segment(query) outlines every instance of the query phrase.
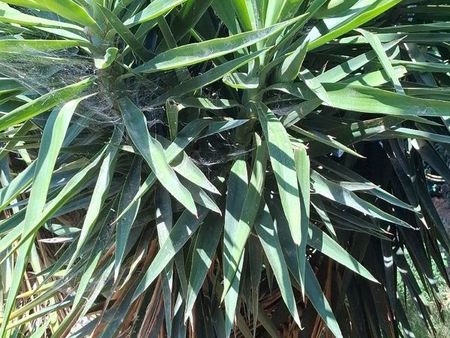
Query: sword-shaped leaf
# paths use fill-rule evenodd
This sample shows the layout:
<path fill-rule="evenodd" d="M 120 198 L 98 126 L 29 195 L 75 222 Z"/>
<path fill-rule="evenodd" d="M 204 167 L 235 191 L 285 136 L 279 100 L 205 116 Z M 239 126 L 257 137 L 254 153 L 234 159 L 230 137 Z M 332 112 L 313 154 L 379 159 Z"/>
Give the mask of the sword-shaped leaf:
<path fill-rule="evenodd" d="M 173 170 L 170 166 L 162 145 L 154 138 L 150 134 L 147 127 L 147 120 L 145 116 L 129 98 L 123 98 L 119 100 L 119 107 L 121 111 L 128 134 L 139 152 L 150 167 L 160 183 L 182 204 L 193 214 L 197 214 L 197 210 L 192 196 L 189 191 L 181 183 Z"/>
<path fill-rule="evenodd" d="M 301 223 L 300 194 L 297 179 L 297 174 L 295 165 L 294 154 L 288 134 L 286 130 L 280 121 L 268 107 L 261 103 L 254 106 L 257 111 L 259 120 L 265 136 L 267 145 L 269 151 L 270 159 L 277 183 L 283 210 L 288 221 L 291 231 L 291 236 L 296 244 L 301 244 Z"/>

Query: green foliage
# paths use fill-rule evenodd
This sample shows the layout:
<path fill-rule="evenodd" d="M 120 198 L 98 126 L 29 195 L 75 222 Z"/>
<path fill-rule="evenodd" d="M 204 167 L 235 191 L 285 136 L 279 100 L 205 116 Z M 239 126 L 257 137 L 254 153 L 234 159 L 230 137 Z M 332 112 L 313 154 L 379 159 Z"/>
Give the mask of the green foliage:
<path fill-rule="evenodd" d="M 450 181 L 450 170 L 435 146 L 447 148 L 450 142 L 449 99 L 449 25 L 443 13 L 449 10 L 444 1 L 355 0 L 349 1 L 301 0 L 63 0 L 0 0 L 0 285 L 0 337 L 84 336 L 189 337 L 321 337 L 330 333 L 336 337 L 411 337 L 418 324 L 402 297 L 404 292 L 428 331 L 433 333 L 437 309 L 442 305 L 436 280 L 449 284 L 443 256 L 450 251 L 450 239 L 429 195 L 424 167 Z"/>

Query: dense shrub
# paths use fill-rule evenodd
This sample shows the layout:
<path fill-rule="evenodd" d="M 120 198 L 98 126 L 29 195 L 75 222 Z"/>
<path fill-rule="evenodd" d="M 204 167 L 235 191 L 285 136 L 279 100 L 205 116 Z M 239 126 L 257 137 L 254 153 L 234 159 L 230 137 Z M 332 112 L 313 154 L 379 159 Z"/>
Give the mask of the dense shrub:
<path fill-rule="evenodd" d="M 379 337 L 414 336 L 401 290 L 409 296 L 429 333 L 436 321 L 423 297 L 424 291 L 437 309 L 441 306 L 436 280 L 438 275 L 449 284 L 442 253 L 449 251 L 450 240 L 430 197 L 427 178 L 450 182 L 450 172 L 441 153 L 450 143 L 449 39 L 448 6 L 444 1 L 394 0 L 151 0 L 0 0 L 0 183 L 0 197 L 1 337 L 44 336 L 226 337 L 230 336 L 259 337 Z"/>

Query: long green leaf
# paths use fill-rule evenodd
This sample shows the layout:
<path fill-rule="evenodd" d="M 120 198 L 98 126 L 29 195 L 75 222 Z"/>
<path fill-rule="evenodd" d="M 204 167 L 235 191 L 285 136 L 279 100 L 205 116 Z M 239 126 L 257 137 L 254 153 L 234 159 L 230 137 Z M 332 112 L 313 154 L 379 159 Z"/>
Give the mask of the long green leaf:
<path fill-rule="evenodd" d="M 133 208 L 129 209 L 123 218 L 118 221 L 116 225 L 116 240 L 115 263 L 114 274 L 116 281 L 119 275 L 119 271 L 124 255 L 130 232 L 133 224 L 136 218 L 139 207 L 139 202 Z M 139 189 L 141 180 L 141 168 L 142 164 L 140 159 L 134 159 L 131 165 L 131 169 L 124 184 L 118 206 L 118 213 L 121 213 L 131 202 Z"/>
<path fill-rule="evenodd" d="M 308 40 L 304 39 L 302 43 L 288 56 L 286 58 L 282 63 L 277 74 L 277 79 L 281 82 L 285 82 L 293 81 L 298 75 L 300 73 L 301 67 L 305 58 L 307 51 L 308 44 Z"/>
<path fill-rule="evenodd" d="M 114 28 L 121 37 L 141 60 L 145 61 L 149 59 L 151 55 L 145 48 L 137 39 L 133 33 L 125 26 L 115 14 L 106 8 L 100 6 L 98 7 L 105 18 Z"/>
<path fill-rule="evenodd" d="M 306 271 L 305 290 L 308 298 L 311 302 L 318 313 L 327 326 L 336 338 L 344 338 L 338 323 L 326 297 L 323 292 L 319 283 L 309 262 L 306 265 Z"/>
<path fill-rule="evenodd" d="M 225 296 L 224 300 L 225 310 L 225 314 L 224 337 L 227 338 L 230 336 L 235 320 L 239 299 L 241 279 L 244 260 L 242 256 L 237 268 L 233 281 L 229 290 Z"/>
<path fill-rule="evenodd" d="M 214 260 L 215 253 L 222 233 L 223 228 L 219 220 L 215 217 L 211 217 L 206 219 L 204 224 L 202 225 L 196 238 L 193 250 L 193 254 L 190 272 L 188 289 L 186 301 L 185 314 L 185 321 L 191 316 L 191 312 L 198 294 L 209 270 Z"/>
<path fill-rule="evenodd" d="M 290 280 L 287 265 L 282 250 L 281 246 L 274 223 L 271 217 L 266 205 L 258 222 L 256 222 L 255 227 L 256 232 L 258 235 L 267 258 L 271 266 L 279 287 L 283 300 L 298 326 L 301 326 L 295 298 Z"/>
<path fill-rule="evenodd" d="M 238 159 L 233 165 L 231 169 L 227 184 L 227 193 L 224 224 L 223 263 L 224 276 L 226 276 L 226 271 L 230 271 L 230 275 L 232 269 L 230 260 L 232 255 L 232 250 L 238 228 L 240 215 L 241 215 L 247 189 L 248 189 L 248 176 L 246 164 L 244 160 Z M 225 337 L 230 334 L 234 317 L 234 309 L 232 312 L 228 312 L 230 305 L 226 306 L 225 329 Z M 239 267 L 242 263 L 243 259 L 239 259 L 238 261 L 233 262 L 238 268 L 234 276 L 229 277 L 227 284 L 231 286 L 239 275 L 241 270 Z M 228 301 L 235 305 L 236 304 L 238 291 L 230 289 L 226 295 L 225 299 L 226 301 L 229 296 Z M 235 283 L 239 283 L 238 279 Z"/>
<path fill-rule="evenodd" d="M 119 144 L 121 143 L 123 135 L 123 131 L 122 127 L 115 128 L 115 129 L 111 139 L 111 146 L 106 153 L 101 165 L 100 170 L 91 198 L 83 223 L 75 252 L 72 257 L 69 263 L 69 268 L 74 263 L 87 240 L 89 235 L 94 227 L 106 200 L 112 181 L 116 165 L 119 148 Z"/>
<path fill-rule="evenodd" d="M 156 210 L 156 224 L 158 236 L 158 240 L 161 246 L 169 237 L 173 225 L 173 212 L 170 194 L 163 188 L 158 188 L 155 198 Z M 164 312 L 166 323 L 167 336 L 171 336 L 173 315 L 172 293 L 173 291 L 173 264 L 169 263 L 165 268 L 162 277 L 162 283 L 164 307 L 165 307 Z"/>
<path fill-rule="evenodd" d="M 50 10 L 59 15 L 79 24 L 84 25 L 89 27 L 93 27 L 97 28 L 97 24 L 95 20 L 90 16 L 86 9 L 79 5 L 75 2 L 71 0 L 39 0 L 40 3 L 45 6 Z"/>
<path fill-rule="evenodd" d="M 306 295 L 313 305 L 328 327 L 336 337 L 343 337 L 342 333 L 331 308 L 312 269 L 309 261 L 307 261 L 305 267 L 305 291 Z M 299 247 L 294 243 L 290 234 L 289 227 L 284 217 L 276 204 L 274 200 L 268 200 L 270 211 L 276 217 L 276 227 L 279 238 L 287 265 L 290 271 L 297 282 L 301 283 L 300 277 L 298 271 L 299 262 L 297 252 Z"/>
<path fill-rule="evenodd" d="M 33 222 L 40 217 L 44 209 L 51 180 L 51 176 L 48 172 L 52 172 L 59 154 L 60 149 L 63 143 L 65 135 L 73 114 L 81 99 L 67 102 L 60 110 L 55 110 L 51 115 L 45 127 L 40 151 L 37 159 L 32 188 L 22 227 L 22 232 L 25 233 L 25 227 Z M 3 312 L 3 318 L 0 330 L 0 336 L 4 337 L 11 313 L 14 306 L 28 260 L 29 253 L 33 244 L 34 238 L 30 237 L 20 247 L 14 271 L 15 277 L 12 284 L 9 289 L 6 303 Z"/>
<path fill-rule="evenodd" d="M 352 7 L 337 17 L 328 18 L 321 22 L 309 32 L 308 38 L 311 42 L 309 45 L 309 49 L 311 50 L 321 46 L 330 41 L 358 27 L 379 15 L 383 13 L 390 8 L 396 5 L 401 0 L 390 0 L 372 1 L 362 0 L 364 1 L 359 1 Z"/>
<path fill-rule="evenodd" d="M 82 27 L 76 25 L 61 21 L 47 19 L 32 15 L 25 14 L 20 11 L 13 8 L 4 3 L 0 3 L 0 9 L 1 13 L 0 18 L 0 22 L 14 23 L 22 26 L 45 27 L 59 27 L 72 29 L 81 31 Z"/>
<path fill-rule="evenodd" d="M 179 218 L 170 232 L 169 236 L 166 241 L 162 244 L 160 249 L 135 290 L 132 298 L 133 300 L 137 299 L 158 276 L 169 263 L 176 254 L 184 245 L 187 241 L 196 231 L 208 213 L 206 209 L 200 209 L 198 217 L 196 217 L 186 210 Z"/>
<path fill-rule="evenodd" d="M 155 0 L 148 5 L 145 9 L 128 19 L 124 23 L 125 25 L 130 26 L 149 21 L 157 18 L 165 14 L 181 4 L 187 1 L 185 0 Z"/>
<path fill-rule="evenodd" d="M 34 174 L 36 163 L 35 161 L 19 174 L 6 186 L 0 189 L 0 210 L 4 210 L 13 199 L 25 189 L 28 187 L 31 182 Z"/>
<path fill-rule="evenodd" d="M 324 72 L 316 77 L 318 81 L 322 83 L 327 82 L 337 82 L 343 79 L 351 73 L 356 71 L 371 61 L 376 57 L 376 53 L 373 50 L 368 52 L 364 53 L 352 58 L 347 61 L 328 70 Z M 395 40 L 387 43 L 383 45 L 383 50 L 387 52 L 391 52 L 394 47 L 399 43 L 399 40 Z"/>
<path fill-rule="evenodd" d="M 32 118 L 58 105 L 75 97 L 90 86 L 94 80 L 92 77 L 79 82 L 51 92 L 25 104 L 0 117 L 0 130 L 4 130 L 14 125 Z"/>
<path fill-rule="evenodd" d="M 15 39 L 2 39 L 0 42 L 0 54 L 5 53 L 23 53 L 30 52 L 30 50 L 37 52 L 48 52 L 66 49 L 86 44 L 81 41 L 71 40 L 43 40 L 35 39 L 31 40 Z"/>
<path fill-rule="evenodd" d="M 398 93 L 405 94 L 401 84 L 391 63 L 389 59 L 384 50 L 380 40 L 378 39 L 377 35 L 362 29 L 357 30 L 362 33 L 364 37 L 368 40 L 369 43 L 374 50 L 384 69 L 388 75 L 395 89 Z"/>
<path fill-rule="evenodd" d="M 173 169 L 180 175 L 190 182 L 205 190 L 215 194 L 220 194 L 216 187 L 211 183 L 203 172 L 193 161 L 186 153 L 182 153 L 182 159 L 180 162 L 173 166 Z"/>
<path fill-rule="evenodd" d="M 139 72 L 149 73 L 174 69 L 191 65 L 210 60 L 231 53 L 249 46 L 266 39 L 274 35 L 295 22 L 295 20 L 291 20 L 265 28 L 260 30 L 242 33 L 228 37 L 210 40 L 198 43 L 190 44 L 171 49 L 158 55 L 148 62 L 134 69 Z"/>
<path fill-rule="evenodd" d="M 51 217 L 67 203 L 81 188 L 85 186 L 88 181 L 92 178 L 105 153 L 109 149 L 110 145 L 107 145 L 87 166 L 70 179 L 54 199 L 47 203 L 42 213 L 35 219 L 33 223 L 27 224 L 26 231 L 22 233 L 22 238 L 18 245 L 19 246 L 31 235 L 37 230 Z M 20 235 L 21 227 L 16 227 L 19 231 L 14 230 L 9 232 L 7 236 L 4 237 L 0 243 L 0 252 L 2 252 L 16 241 Z M 9 219 L 15 221 L 14 217 Z M 24 219 L 22 218 L 19 223 Z M 9 236 L 8 240 L 5 239 Z"/>
<path fill-rule="evenodd" d="M 206 86 L 219 80 L 231 72 L 246 64 L 266 52 L 263 50 L 231 60 L 215 67 L 200 75 L 192 78 L 184 82 L 169 90 L 152 101 L 150 105 L 154 106 L 159 105 L 168 99 L 174 97 L 178 97 L 189 93 Z"/>
<path fill-rule="evenodd" d="M 349 269 L 369 280 L 378 283 L 378 282 L 368 270 L 345 250 L 345 249 L 330 237 L 315 226 L 311 224 L 308 230 L 309 235 L 308 240 L 308 245 L 318 250 L 332 259 L 347 267 Z"/>
<path fill-rule="evenodd" d="M 290 126 L 290 129 L 313 140 L 317 141 L 324 144 L 334 148 L 339 149 L 343 151 L 358 157 L 364 157 L 358 153 L 357 152 L 338 141 L 334 138 L 328 135 L 324 135 L 319 132 L 315 131 L 308 131 L 301 128 L 297 126 Z"/>
<path fill-rule="evenodd" d="M 183 153 L 183 149 L 187 147 L 190 143 L 196 139 L 207 126 L 206 121 L 202 120 L 195 120 L 191 122 L 178 134 L 176 139 L 170 145 L 165 152 L 169 163 L 175 160 L 179 155 Z M 137 203 L 140 199 L 153 185 L 157 180 L 155 173 L 151 172 L 140 188 L 133 200 L 125 210 L 119 215 L 117 217 L 116 221 L 123 217 L 125 213 Z M 214 193 L 218 192 L 212 188 L 201 186 L 210 191 Z"/>
<path fill-rule="evenodd" d="M 256 108 L 258 115 L 266 140 L 269 152 L 271 164 L 275 175 L 283 209 L 289 224 L 291 231 L 292 238 L 296 244 L 300 244 L 302 240 L 301 235 L 301 216 L 299 191 L 293 150 L 287 133 L 284 127 L 269 108 L 263 104 L 259 104 Z"/>
<path fill-rule="evenodd" d="M 263 187 L 265 179 L 267 160 L 267 147 L 261 140 L 259 136 L 255 133 L 255 140 L 256 152 L 253 165 L 250 182 L 246 191 L 245 198 L 239 206 L 241 211 L 237 214 L 229 214 L 229 222 L 225 222 L 224 239 L 224 256 L 223 260 L 224 278 L 224 288 L 222 300 L 229 290 L 237 270 L 239 262 L 243 254 L 245 245 L 258 213 L 262 196 Z M 234 179 L 238 182 L 233 182 L 232 189 L 244 189 L 246 181 L 242 177 L 246 174 L 241 164 L 236 166 L 240 171 Z M 227 202 L 231 199 L 235 199 L 237 195 L 232 195 L 229 190 L 227 197 Z M 236 211 L 237 207 L 230 205 L 229 213 Z M 233 218 L 237 215 L 240 215 L 237 224 Z M 245 196 L 238 190 L 241 196 Z"/>
<path fill-rule="evenodd" d="M 381 114 L 396 116 L 406 119 L 416 120 L 414 119 L 421 116 L 435 116 L 439 117 L 448 115 L 447 102 L 442 100 L 426 99 L 409 96 L 391 92 L 384 90 L 367 86 L 338 83 L 323 83 L 323 86 L 327 93 L 329 100 L 325 104 L 335 108 L 364 113 Z M 309 100 L 314 98 L 310 92 L 303 83 L 285 84 L 274 85 L 268 88 L 282 91 L 299 98 Z"/>
<path fill-rule="evenodd" d="M 313 171 L 311 176 L 312 180 L 312 185 L 315 192 L 331 200 L 354 209 L 364 214 L 370 215 L 372 217 L 380 219 L 398 225 L 411 229 L 411 225 L 404 221 L 382 210 L 361 198 L 354 193 L 344 188 L 332 181 L 328 180 L 317 172 Z"/>
<path fill-rule="evenodd" d="M 183 186 L 170 166 L 163 148 L 159 142 L 150 135 L 147 126 L 147 121 L 144 115 L 129 98 L 123 98 L 119 100 L 119 107 L 123 115 L 124 122 L 131 139 L 138 150 L 152 170 L 161 184 L 181 203 L 192 213 L 195 215 L 197 211 L 194 201 L 189 191 Z"/>
<path fill-rule="evenodd" d="M 297 175 L 300 190 L 301 220 L 300 226 L 301 228 L 301 241 L 298 248 L 299 272 L 301 279 L 301 284 L 303 295 L 304 293 L 304 281 L 305 275 L 306 253 L 306 247 L 310 212 L 310 161 L 306 149 L 303 145 L 301 145 L 294 150 L 294 156 Z"/>

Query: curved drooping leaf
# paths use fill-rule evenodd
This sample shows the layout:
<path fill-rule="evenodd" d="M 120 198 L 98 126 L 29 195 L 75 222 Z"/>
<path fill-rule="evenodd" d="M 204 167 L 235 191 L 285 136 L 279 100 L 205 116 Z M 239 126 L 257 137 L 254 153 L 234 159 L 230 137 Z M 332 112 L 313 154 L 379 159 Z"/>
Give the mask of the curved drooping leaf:
<path fill-rule="evenodd" d="M 308 241 L 308 245 L 318 250 L 324 254 L 337 261 L 356 273 L 364 277 L 373 282 L 378 282 L 368 270 L 360 263 L 354 258 L 343 248 L 336 242 L 326 234 L 319 229 L 311 224 L 308 230 L 309 236 Z"/>
<path fill-rule="evenodd" d="M 404 227 L 411 228 L 411 225 L 404 221 L 380 209 L 361 198 L 354 193 L 325 178 L 318 173 L 313 171 L 311 176 L 313 189 L 316 192 L 327 198 L 354 209 L 358 211 L 376 218 L 399 225 Z"/>
<path fill-rule="evenodd" d="M 54 107 L 79 95 L 93 83 L 94 79 L 92 78 L 88 78 L 72 85 L 70 85 L 41 96 L 34 100 L 26 103 L 0 117 L 0 130 L 4 130 L 14 125 L 32 118 Z"/>
<path fill-rule="evenodd" d="M 149 134 L 147 127 L 147 121 L 144 115 L 134 104 L 129 98 L 124 98 L 119 101 L 121 111 L 122 111 L 126 128 L 136 147 L 163 186 L 188 209 L 191 213 L 196 214 L 197 212 L 194 201 L 189 191 L 183 186 L 170 166 L 165 154 L 164 150 L 160 143 Z"/>

